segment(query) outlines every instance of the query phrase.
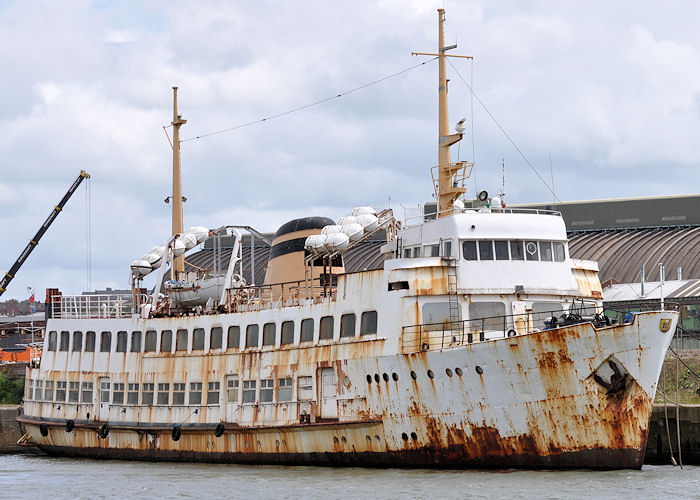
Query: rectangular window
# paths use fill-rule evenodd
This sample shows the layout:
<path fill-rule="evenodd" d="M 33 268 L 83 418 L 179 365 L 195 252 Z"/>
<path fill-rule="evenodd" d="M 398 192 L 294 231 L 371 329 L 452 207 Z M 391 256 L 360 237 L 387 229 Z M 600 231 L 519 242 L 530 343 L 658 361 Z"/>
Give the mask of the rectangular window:
<path fill-rule="evenodd" d="M 95 350 L 95 337 L 96 335 L 94 331 L 88 331 L 86 332 L 85 343 L 85 352 L 94 352 Z"/>
<path fill-rule="evenodd" d="M 447 241 L 443 242 L 443 256 L 446 257 L 451 257 L 452 255 L 452 248 L 451 246 L 452 242 L 450 241 Z"/>
<path fill-rule="evenodd" d="M 560 242 L 554 242 L 553 247 L 554 261 L 558 262 L 562 262 L 566 259 L 565 258 L 564 244 Z"/>
<path fill-rule="evenodd" d="M 234 403 L 238 401 L 239 393 L 239 379 L 237 375 L 228 375 L 226 380 L 227 388 L 227 403 Z"/>
<path fill-rule="evenodd" d="M 112 404 L 124 404 L 124 395 L 125 383 L 113 383 Z"/>
<path fill-rule="evenodd" d="M 110 352 L 111 348 L 111 332 L 109 331 L 103 331 L 101 333 L 100 348 L 100 352 Z"/>
<path fill-rule="evenodd" d="M 34 385 L 35 383 L 33 379 L 30 379 L 27 387 L 26 396 L 27 400 L 33 400 L 34 398 Z"/>
<path fill-rule="evenodd" d="M 426 245 L 424 248 L 423 255 L 427 257 L 435 257 L 439 256 L 439 245 L 435 244 L 437 245 Z"/>
<path fill-rule="evenodd" d="M 92 404 L 93 400 L 93 382 L 85 382 L 85 380 L 82 384 L 82 397 L 81 399 L 82 403 Z"/>
<path fill-rule="evenodd" d="M 185 383 L 173 383 L 173 405 L 184 405 L 185 399 Z"/>
<path fill-rule="evenodd" d="M 110 399 L 110 384 L 109 380 L 101 380 L 100 383 L 100 402 L 103 403 L 109 403 Z"/>
<path fill-rule="evenodd" d="M 301 320 L 301 325 L 300 342 L 309 342 L 313 341 L 314 331 L 314 320 L 311 318 Z"/>
<path fill-rule="evenodd" d="M 142 332 L 140 331 L 132 331 L 131 341 L 130 352 L 141 352 L 141 348 Z"/>
<path fill-rule="evenodd" d="M 157 343 L 157 332 L 153 330 L 148 330 L 150 331 L 146 331 L 144 347 L 144 352 L 155 352 Z"/>
<path fill-rule="evenodd" d="M 160 405 L 169 405 L 169 399 L 170 383 L 158 383 L 157 404 Z"/>
<path fill-rule="evenodd" d="M 355 329 L 356 323 L 356 319 L 355 314 L 349 313 L 351 314 L 345 314 L 341 316 L 340 329 L 340 337 L 355 337 L 356 330 Z"/>
<path fill-rule="evenodd" d="M 540 258 L 541 261 L 552 261 L 553 259 L 552 251 L 551 242 L 539 242 Z"/>
<path fill-rule="evenodd" d="M 213 327 L 210 331 L 210 345 L 209 350 L 217 350 L 221 349 L 222 345 L 222 339 L 223 329 L 220 327 Z"/>
<path fill-rule="evenodd" d="M 78 403 L 79 399 L 79 382 L 69 382 L 69 400 L 68 398 L 69 403 Z"/>
<path fill-rule="evenodd" d="M 190 382 L 189 401 L 189 405 L 200 405 L 202 401 L 202 382 Z"/>
<path fill-rule="evenodd" d="M 508 241 L 495 241 L 494 243 L 496 260 L 509 260 Z"/>
<path fill-rule="evenodd" d="M 246 342 L 245 347 L 258 347 L 258 340 L 259 326 L 256 324 L 252 325 L 248 325 L 246 329 Z"/>
<path fill-rule="evenodd" d="M 326 316 L 321 318 L 320 323 L 320 332 L 319 339 L 333 339 L 333 328 L 334 318 L 331 316 Z"/>
<path fill-rule="evenodd" d="M 539 255 L 537 242 L 531 241 L 525 242 L 526 259 L 529 261 L 535 261 L 539 260 Z"/>
<path fill-rule="evenodd" d="M 208 382 L 207 405 L 218 405 L 219 403 L 220 382 Z"/>
<path fill-rule="evenodd" d="M 419 247 L 414 247 L 413 250 L 413 256 L 414 258 L 418 258 L 421 257 L 421 248 Z"/>
<path fill-rule="evenodd" d="M 248 380 L 243 382 L 243 387 L 242 402 L 243 404 L 250 403 L 256 403 L 256 380 Z"/>
<path fill-rule="evenodd" d="M 176 333 L 176 351 L 187 351 L 188 345 L 188 330 L 184 329 L 178 329 Z"/>
<path fill-rule="evenodd" d="M 57 381 L 56 384 L 56 402 L 65 402 L 66 398 L 66 389 L 67 383 L 64 381 Z"/>
<path fill-rule="evenodd" d="M 462 244 L 462 252 L 464 260 L 474 261 L 478 259 L 477 254 L 477 250 L 476 241 L 464 241 Z"/>
<path fill-rule="evenodd" d="M 117 341 L 116 352 L 126 352 L 127 350 L 127 332 L 125 331 L 118 331 L 117 334 Z"/>
<path fill-rule="evenodd" d="M 471 330 L 486 331 L 504 331 L 504 318 L 506 311 L 504 302 L 473 302 L 469 304 L 469 312 L 470 318 L 469 327 Z"/>
<path fill-rule="evenodd" d="M 73 334 L 73 338 L 72 351 L 76 352 L 80 352 L 82 349 L 82 340 L 83 336 L 81 331 L 74 331 Z"/>
<path fill-rule="evenodd" d="M 163 330 L 161 333 L 161 337 L 160 352 L 163 353 L 168 353 L 172 352 L 172 330 Z"/>
<path fill-rule="evenodd" d="M 524 256 L 523 241 L 510 241 L 510 246 L 511 260 L 524 260 Z"/>
<path fill-rule="evenodd" d="M 294 340 L 294 321 L 284 321 L 281 326 L 281 345 L 285 345 L 292 344 Z"/>
<path fill-rule="evenodd" d="M 48 379 L 45 383 L 44 397 L 44 401 L 53 401 L 54 381 Z"/>
<path fill-rule="evenodd" d="M 55 331 L 50 331 L 49 334 L 48 351 L 56 351 L 57 337 L 57 332 Z"/>
<path fill-rule="evenodd" d="M 260 394 L 260 403 L 268 402 L 273 402 L 274 383 L 274 379 L 261 379 Z"/>
<path fill-rule="evenodd" d="M 234 348 L 239 350 L 240 346 L 240 326 L 229 326 L 227 334 L 227 348 L 230 349 Z"/>
<path fill-rule="evenodd" d="M 203 351 L 205 342 L 205 333 L 204 329 L 200 328 L 196 328 L 193 330 L 192 349 L 194 351 Z"/>
<path fill-rule="evenodd" d="M 154 383 L 143 383 L 142 402 L 143 405 L 152 405 L 154 400 Z"/>
<path fill-rule="evenodd" d="M 408 248 L 404 249 L 403 257 L 406 258 L 411 258 L 412 256 L 412 250 L 411 248 Z"/>
<path fill-rule="evenodd" d="M 534 302 L 532 305 L 532 320 L 535 327 L 542 329 L 544 328 L 544 321 L 554 316 L 558 317 L 563 314 L 563 305 L 558 302 L 549 301 L 547 302 Z"/>
<path fill-rule="evenodd" d="M 61 331 L 60 334 L 60 343 L 59 350 L 62 351 L 68 351 L 69 349 L 69 342 L 70 340 L 68 331 Z"/>
<path fill-rule="evenodd" d="M 493 242 L 489 240 L 489 241 L 478 241 L 479 251 L 479 259 L 483 261 L 484 260 L 494 260 L 493 247 Z"/>
<path fill-rule="evenodd" d="M 263 346 L 270 345 L 275 345 L 276 335 L 276 323 L 266 323 L 263 327 Z"/>
<path fill-rule="evenodd" d="M 127 400 L 127 404 L 132 405 L 138 405 L 139 385 L 138 383 L 128 383 Z"/>
<path fill-rule="evenodd" d="M 278 380 L 278 396 L 277 401 L 279 402 L 292 401 L 292 378 L 282 378 Z"/>
<path fill-rule="evenodd" d="M 312 376 L 299 376 L 298 379 L 298 401 L 308 401 L 313 399 Z"/>
<path fill-rule="evenodd" d="M 361 320 L 360 331 L 360 335 L 371 335 L 377 333 L 377 311 L 366 311 L 362 313 Z"/>
<path fill-rule="evenodd" d="M 43 381 L 41 380 L 35 380 L 34 400 L 39 401 L 43 399 Z"/>

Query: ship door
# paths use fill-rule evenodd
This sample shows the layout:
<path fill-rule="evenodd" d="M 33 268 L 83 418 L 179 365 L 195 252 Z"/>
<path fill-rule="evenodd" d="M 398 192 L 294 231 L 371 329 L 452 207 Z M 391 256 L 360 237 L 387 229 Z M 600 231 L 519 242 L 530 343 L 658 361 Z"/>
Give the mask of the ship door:
<path fill-rule="evenodd" d="M 100 421 L 108 421 L 109 417 L 110 385 L 110 379 L 106 377 L 100 377 L 99 380 L 99 408 L 98 415 Z"/>
<path fill-rule="evenodd" d="M 331 368 L 322 368 L 319 370 L 321 383 L 321 393 L 320 397 L 321 401 L 321 418 L 338 418 L 337 393 L 337 377 L 334 368 L 330 367 Z"/>

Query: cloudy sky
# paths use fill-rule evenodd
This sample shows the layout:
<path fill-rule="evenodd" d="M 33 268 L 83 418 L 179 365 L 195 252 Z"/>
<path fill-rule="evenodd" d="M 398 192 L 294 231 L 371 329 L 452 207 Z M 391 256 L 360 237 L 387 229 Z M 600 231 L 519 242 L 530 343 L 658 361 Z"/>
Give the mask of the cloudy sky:
<path fill-rule="evenodd" d="M 344 92 L 403 70 L 429 58 L 411 56 L 411 51 L 436 51 L 438 9 L 443 0 L 323 1 L 0 1 L 0 60 L 2 64 L 0 120 L 0 223 L 2 238 L 0 265 L 8 268 L 82 169 L 91 173 L 92 288 L 128 287 L 129 263 L 170 235 L 170 212 L 163 199 L 171 193 L 171 151 L 162 128 L 172 120 L 172 85 L 178 86 L 185 139 L 251 122 Z M 508 203 L 551 201 L 551 192 L 479 103 L 472 100 L 462 79 L 473 83 L 476 94 L 533 166 L 561 200 L 680 194 L 699 192 L 700 42 L 700 5 L 695 2 L 586 1 L 447 1 L 446 42 L 459 44 L 455 53 L 474 55 L 474 63 L 455 58 L 450 68 L 450 124 L 466 116 L 469 128 L 462 145 L 453 149 L 452 158 L 477 161 L 468 194 L 484 188 L 493 193 L 501 190 L 501 161 L 505 160 L 505 190 Z M 340 216 L 361 205 L 402 207 L 431 199 L 430 167 L 436 163 L 437 66 L 434 62 L 329 102 L 266 122 L 182 143 L 185 225 L 249 224 L 267 233 L 292 218 L 310 215 Z M 27 298 L 26 288 L 33 285 L 42 301 L 45 287 L 60 287 L 66 294 L 82 292 L 87 285 L 86 233 L 87 191 L 82 185 L 1 298 Z"/>

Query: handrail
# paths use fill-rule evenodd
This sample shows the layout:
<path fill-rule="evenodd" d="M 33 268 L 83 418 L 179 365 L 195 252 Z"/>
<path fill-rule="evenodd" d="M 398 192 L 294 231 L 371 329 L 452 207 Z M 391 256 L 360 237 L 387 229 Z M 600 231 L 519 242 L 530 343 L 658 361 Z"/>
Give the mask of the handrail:
<path fill-rule="evenodd" d="M 49 304 L 50 308 L 50 317 L 58 319 L 77 319 L 100 318 L 128 318 L 138 311 L 132 309 L 132 296 L 129 292 L 123 294 L 106 294 L 84 295 L 65 296 L 57 297 Z M 137 303 L 143 303 L 147 299 L 147 295 L 139 293 Z"/>
<path fill-rule="evenodd" d="M 521 214 L 544 215 L 549 215 L 561 217 L 561 212 L 553 210 L 525 208 L 478 207 L 453 208 L 447 210 L 425 213 L 424 206 L 418 206 L 417 208 L 405 207 L 414 210 L 418 210 L 421 214 L 413 216 L 405 216 L 402 220 L 404 227 L 410 227 L 418 225 L 430 220 L 434 220 L 441 215 L 449 215 L 469 213 L 474 214 Z"/>

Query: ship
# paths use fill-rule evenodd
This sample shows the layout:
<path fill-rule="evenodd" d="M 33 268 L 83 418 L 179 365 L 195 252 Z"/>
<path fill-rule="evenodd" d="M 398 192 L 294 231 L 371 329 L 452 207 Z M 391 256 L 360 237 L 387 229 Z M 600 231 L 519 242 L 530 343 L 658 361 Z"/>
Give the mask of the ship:
<path fill-rule="evenodd" d="M 664 309 L 631 314 L 618 324 L 605 315 L 597 263 L 570 258 L 565 224 L 559 211 L 508 208 L 503 197 L 482 192 L 470 203 L 464 202 L 472 162 L 450 161 L 450 147 L 463 138 L 464 126 L 449 131 L 447 107 L 446 48 L 444 41 L 444 9 L 438 11 L 438 59 L 439 122 L 438 165 L 431 170 L 438 208 L 398 220 L 392 210 L 360 206 L 338 221 L 315 215 L 283 223 L 271 239 L 247 225 L 183 229 L 179 161 L 179 128 L 185 121 L 178 113 L 175 87 L 173 112 L 173 236 L 131 264 L 131 296 L 52 296 L 41 360 L 27 368 L 24 413 L 19 419 L 26 430 L 25 439 L 51 455 L 120 459 L 304 465 L 467 468 L 610 469 L 641 468 L 659 373 L 679 317 L 676 311 Z M 343 256 L 370 237 L 383 237 L 379 251 L 383 260 L 378 269 L 346 271 Z M 243 247 L 254 238 L 268 238 L 271 246 L 263 283 L 243 274 Z M 187 266 L 188 252 L 210 240 L 215 256 L 207 268 Z M 143 287 L 143 277 L 157 271 L 157 281 L 151 293 Z M 221 243 L 224 237 L 233 243 L 225 252 Z"/>

